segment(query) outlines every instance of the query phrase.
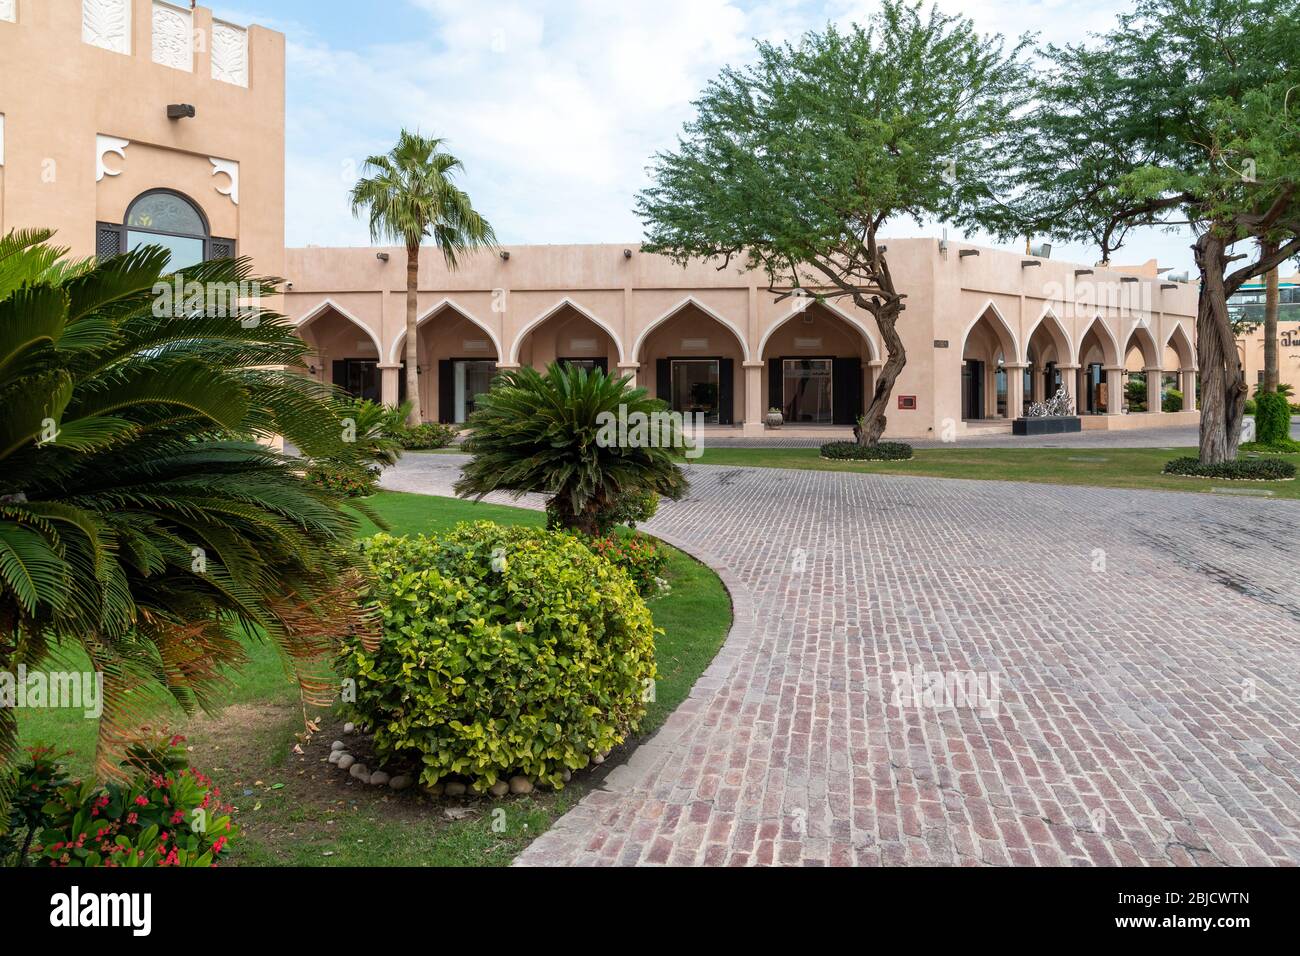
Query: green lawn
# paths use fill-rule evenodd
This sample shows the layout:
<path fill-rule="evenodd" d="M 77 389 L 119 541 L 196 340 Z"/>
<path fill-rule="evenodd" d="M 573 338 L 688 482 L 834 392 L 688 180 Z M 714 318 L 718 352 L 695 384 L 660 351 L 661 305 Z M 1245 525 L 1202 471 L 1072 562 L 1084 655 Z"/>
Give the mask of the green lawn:
<path fill-rule="evenodd" d="M 1198 454 L 1195 448 L 1160 449 L 1052 448 L 956 448 L 918 449 L 911 461 L 889 462 L 851 462 L 820 459 L 818 448 L 772 448 L 707 448 L 695 462 L 701 464 L 808 469 L 894 475 L 904 475 L 1099 486 L 1136 489 L 1209 492 L 1222 488 L 1255 493 L 1271 491 L 1274 497 L 1300 498 L 1300 481 L 1260 482 L 1236 482 L 1161 475 L 1162 466 L 1172 458 Z M 1300 465 L 1300 455 L 1284 455 L 1278 457 Z"/>
<path fill-rule="evenodd" d="M 295 735 L 303 730 L 303 714 L 278 657 L 271 648 L 257 643 L 249 648 L 251 663 L 232 678 L 221 700 L 227 705 L 219 717 L 189 720 L 178 711 L 156 724 L 186 733 L 194 765 L 208 769 L 238 810 L 236 820 L 245 831 L 229 860 L 248 865 L 335 865 L 340 866 L 503 865 L 579 799 L 595 778 L 579 773 L 565 790 L 503 800 L 433 801 L 410 792 L 398 796 L 385 789 L 362 787 L 323 762 L 331 742 L 342 730 L 332 714 L 322 714 L 321 732 L 295 744 Z M 660 677 L 640 735 L 650 735 L 682 700 L 722 644 L 731 625 L 730 600 L 716 573 L 672 548 L 668 570 L 671 592 L 650 602 L 656 625 L 665 631 L 655 646 Z M 419 495 L 384 492 L 369 501 L 392 533 L 433 533 L 449 529 L 460 521 L 491 520 L 506 524 L 542 525 L 545 517 L 536 511 Z M 20 714 L 20 740 L 25 744 L 45 742 L 73 751 L 69 768 L 78 776 L 90 771 L 96 723 L 68 710 L 32 710 Z M 602 770 L 612 767 L 629 747 L 616 751 Z M 494 828 L 493 809 L 505 810 L 500 826 Z M 362 534 L 374 533 L 375 525 L 363 520 Z M 447 809 L 467 816 L 449 819 Z"/>

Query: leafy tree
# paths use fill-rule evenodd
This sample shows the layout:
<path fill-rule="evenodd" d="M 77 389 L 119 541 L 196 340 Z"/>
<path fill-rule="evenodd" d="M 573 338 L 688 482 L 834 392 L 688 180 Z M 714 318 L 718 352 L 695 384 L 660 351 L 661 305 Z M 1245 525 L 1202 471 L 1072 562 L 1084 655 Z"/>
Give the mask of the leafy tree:
<path fill-rule="evenodd" d="M 364 166 L 365 175 L 354 186 L 350 196 L 354 214 L 367 213 L 372 241 L 385 239 L 404 245 L 407 255 L 405 359 L 408 395 L 412 397 L 408 423 L 418 425 L 421 420 L 418 380 L 418 338 L 417 333 L 419 250 L 425 239 L 431 237 L 450 271 L 458 268 L 461 254 L 474 249 L 495 247 L 496 238 L 491 226 L 474 208 L 468 195 L 451 181 L 454 173 L 463 168 L 460 160 L 443 150 L 444 140 L 403 130 L 396 145 L 387 154 L 368 157 Z"/>
<path fill-rule="evenodd" d="M 301 460 L 271 448 L 268 439 L 281 434 L 308 455 L 341 457 L 350 453 L 326 387 L 299 373 L 307 347 L 287 320 L 252 303 L 228 314 L 188 295 L 165 303 L 167 250 L 150 246 L 104 262 L 69 262 L 42 231 L 0 238 L 0 652 L 0 670 L 48 667 L 52 654 L 79 648 L 106 681 L 97 757 L 101 773 L 113 774 L 149 707 L 168 696 L 187 710 L 208 705 L 226 669 L 245 660 L 239 633 L 273 642 L 298 679 L 306 700 L 324 702 L 332 688 L 328 665 L 336 639 L 367 625 L 354 604 L 353 518 L 336 499 L 307 485 Z M 176 281 L 210 290 L 245 282 L 244 293 L 272 294 L 275 287 L 251 277 L 247 260 L 222 260 L 188 268 Z M 0 781 L 10 781 L 16 724 L 13 708 L 0 708 Z"/>
<path fill-rule="evenodd" d="M 636 208 L 647 226 L 647 249 L 683 262 L 693 258 L 715 259 L 723 269 L 735 261 L 764 271 L 776 300 L 809 292 L 819 300 L 846 298 L 875 318 L 888 353 L 858 435 L 862 444 L 876 444 L 884 430 L 891 391 L 907 360 L 897 325 L 906 294 L 896 287 L 879 231 L 896 217 L 934 217 L 974 226 L 989 213 L 991 197 L 1010 191 L 1008 152 L 1001 144 L 1022 101 L 1024 41 L 1006 53 L 1001 37 L 980 37 L 969 20 L 893 0 L 886 0 L 868 26 L 806 34 L 798 44 L 758 43 L 758 63 L 745 69 L 725 69 L 696 102 L 697 117 L 687 124 L 676 149 L 656 155 L 652 169 L 654 184 L 639 195 Z"/>
<path fill-rule="evenodd" d="M 566 364 L 552 364 L 544 375 L 529 367 L 501 372 L 466 423 L 468 434 L 462 449 L 473 456 L 453 488 L 458 496 L 481 498 L 494 491 L 546 494 L 552 523 L 591 535 L 604 533 L 627 512 L 628 503 L 642 502 L 653 493 L 677 500 L 689 486 L 674 458 L 686 451 L 686 440 L 664 402 L 649 398 L 644 388 L 632 388 L 627 379 Z M 626 422 L 626 434 L 618 435 L 618 420 Z"/>
<path fill-rule="evenodd" d="M 1019 206 L 1023 225 L 1063 239 L 1097 239 L 1106 259 L 1133 225 L 1190 223 L 1198 236 L 1193 248 L 1200 276 L 1197 346 L 1201 381 L 1200 460 L 1208 464 L 1236 458 L 1247 386 L 1237 355 L 1227 299 L 1245 283 L 1300 252 L 1300 134 L 1295 91 L 1300 82 L 1300 14 L 1290 0 L 1139 0 L 1136 9 L 1091 45 L 1049 49 L 1050 67 L 1034 91 L 1039 103 L 1024 141 L 1034 144 L 1021 152 L 1028 188 Z M 1063 123 L 1097 122 L 1088 132 L 1105 142 L 1094 165 L 1083 170 L 1071 154 L 1076 144 L 1060 134 Z M 1251 263 L 1231 249 L 1245 240 L 1260 244 L 1265 253 Z"/>

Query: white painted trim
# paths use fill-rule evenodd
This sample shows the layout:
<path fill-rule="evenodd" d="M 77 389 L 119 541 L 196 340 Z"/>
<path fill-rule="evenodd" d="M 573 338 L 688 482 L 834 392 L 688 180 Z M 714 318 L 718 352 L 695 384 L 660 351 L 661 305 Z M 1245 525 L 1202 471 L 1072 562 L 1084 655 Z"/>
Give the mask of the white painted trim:
<path fill-rule="evenodd" d="M 514 339 L 510 352 L 510 364 L 517 364 L 520 349 L 525 338 L 538 326 L 567 306 L 572 308 L 601 328 L 611 337 L 617 349 L 620 363 L 625 360 L 623 345 L 619 336 L 613 328 L 604 321 L 566 295 L 557 303 L 524 325 Z"/>
<path fill-rule="evenodd" d="M 1024 355 L 1014 331 L 1001 313 L 993 299 L 989 298 L 965 328 L 960 339 L 961 345 L 961 356 L 964 357 L 965 345 L 972 330 L 987 313 L 991 310 L 1010 340 L 1011 344 L 1010 354 L 1018 357 Z M 1004 358 L 1005 362 L 1007 350 L 1003 344 Z"/>
<path fill-rule="evenodd" d="M 475 325 L 488 335 L 495 349 L 498 364 L 501 364 L 503 352 L 498 336 L 489 326 L 451 298 L 445 297 L 417 318 L 417 329 L 445 308 L 450 308 Z M 389 353 L 389 362 L 400 364 L 399 348 L 404 344 L 406 331 L 403 327 L 394 341 Z"/>
<path fill-rule="evenodd" d="M 105 166 L 104 159 L 108 153 L 114 153 L 125 161 L 126 157 L 125 149 L 131 144 L 129 140 L 102 134 L 96 134 L 96 182 L 101 181 L 105 175 L 112 176 L 120 175 L 121 170 L 110 170 Z"/>
<path fill-rule="evenodd" d="M 224 174 L 229 178 L 230 186 L 224 189 L 218 184 L 214 184 L 214 188 L 219 194 L 229 197 L 235 205 L 239 205 L 239 185 L 240 167 L 237 161 L 226 160 L 213 157 L 209 157 L 209 161 L 213 167 L 212 176 Z"/>
<path fill-rule="evenodd" d="M 300 330 L 329 309 L 334 311 L 366 332 L 376 347 L 376 360 L 381 362 L 384 352 L 381 343 L 376 333 L 349 311 L 330 298 L 327 298 L 320 303 L 303 316 L 294 322 L 295 328 Z"/>
<path fill-rule="evenodd" d="M 659 326 L 673 317 L 688 306 L 693 306 L 706 314 L 729 330 L 735 337 L 741 346 L 744 363 L 750 362 L 750 353 L 747 342 L 739 329 L 717 312 L 692 296 L 687 296 L 653 321 L 636 337 L 632 352 L 632 360 L 639 362 L 641 349 L 649 335 Z"/>
<path fill-rule="evenodd" d="M 815 305 L 823 307 L 852 326 L 866 341 L 870 354 L 867 361 L 879 360 L 881 356 L 880 349 L 868 329 L 858 321 L 856 317 L 831 303 L 812 300 L 806 305 L 794 308 L 770 327 L 761 337 L 757 351 L 761 361 L 766 345 L 771 336 L 780 328 L 794 318 L 804 314 Z"/>
<path fill-rule="evenodd" d="M 1052 320 L 1066 345 L 1068 355 L 1068 362 L 1059 364 L 1077 365 L 1074 345 L 1069 334 L 1060 318 L 1051 306 L 1047 305 L 1039 317 L 1028 330 L 1024 345 L 1024 353 L 1021 357 L 1022 361 L 1029 363 L 1028 348 L 1037 330 L 1048 317 Z"/>

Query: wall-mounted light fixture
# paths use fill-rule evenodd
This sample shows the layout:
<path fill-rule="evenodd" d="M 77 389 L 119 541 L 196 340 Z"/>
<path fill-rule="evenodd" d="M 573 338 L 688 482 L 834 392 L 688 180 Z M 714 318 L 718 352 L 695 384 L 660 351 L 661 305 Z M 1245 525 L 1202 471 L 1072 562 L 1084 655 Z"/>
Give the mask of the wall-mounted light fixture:
<path fill-rule="evenodd" d="M 510 252 L 507 250 L 502 250 L 500 253 L 500 257 L 502 261 L 507 261 L 510 257 Z"/>
<path fill-rule="evenodd" d="M 195 106 L 189 104 L 169 104 L 167 107 L 167 116 L 169 120 L 176 120 L 184 118 L 194 118 L 196 114 Z"/>
<path fill-rule="evenodd" d="M 1021 263 L 1022 268 L 1034 267 L 1038 267 L 1042 265 L 1042 262 L 1036 259 L 1024 259 Z"/>
<path fill-rule="evenodd" d="M 378 252 L 376 255 L 377 260 L 384 262 L 388 262 L 390 259 L 390 254 L 386 252 Z"/>
<path fill-rule="evenodd" d="M 1075 269 L 1074 272 L 1075 277 L 1078 277 L 1086 275 L 1093 275 L 1093 269 Z"/>
<path fill-rule="evenodd" d="M 632 250 L 627 248 L 623 249 L 623 255 L 626 260 L 632 258 Z"/>
<path fill-rule="evenodd" d="M 1123 283 L 1134 283 L 1139 282 L 1139 278 L 1135 276 L 1126 276 L 1121 277 L 1120 281 Z"/>
<path fill-rule="evenodd" d="M 1161 290 L 1170 289 L 1175 289 L 1179 288 L 1179 283 L 1173 282 L 1163 282 L 1160 286 Z"/>
<path fill-rule="evenodd" d="M 980 254 L 979 249 L 962 249 L 958 251 L 959 259 L 973 256 L 977 258 Z"/>

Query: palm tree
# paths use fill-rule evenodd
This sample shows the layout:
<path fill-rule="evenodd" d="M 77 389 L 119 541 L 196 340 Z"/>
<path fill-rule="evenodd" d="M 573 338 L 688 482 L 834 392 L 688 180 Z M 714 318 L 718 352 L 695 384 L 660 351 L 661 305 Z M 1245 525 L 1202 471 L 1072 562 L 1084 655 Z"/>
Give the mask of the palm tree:
<path fill-rule="evenodd" d="M 306 346 L 288 321 L 256 304 L 275 287 L 253 277 L 247 260 L 208 262 L 186 270 L 178 280 L 212 290 L 242 283 L 253 304 L 224 309 L 179 300 L 159 308 L 167 250 L 148 246 L 107 261 L 67 261 L 42 230 L 0 237 L 0 670 L 39 669 L 59 650 L 80 650 L 104 677 L 104 705 L 97 756 L 101 774 L 114 774 L 149 706 L 169 696 L 187 710 L 208 706 L 225 671 L 246 659 L 239 636 L 272 641 L 298 679 L 305 703 L 324 703 L 334 694 L 329 665 L 338 638 L 370 626 L 354 600 L 357 574 L 351 544 L 357 521 L 337 497 L 306 482 L 304 460 L 277 451 L 266 439 L 281 434 L 309 456 L 343 461 L 354 450 L 344 437 L 332 389 L 300 373 Z M 0 707 L 0 829 L 8 819 L 3 789 L 15 748 L 15 710 Z"/>
<path fill-rule="evenodd" d="M 625 510 L 627 503 L 656 493 L 676 500 L 688 491 L 688 482 L 674 459 L 687 450 L 687 440 L 662 401 L 649 398 L 644 388 L 631 388 L 628 380 L 566 364 L 551 364 L 545 376 L 530 367 L 501 372 L 486 395 L 480 396 L 467 424 L 469 434 L 462 449 L 472 455 L 454 486 L 457 496 L 481 498 L 497 490 L 518 496 L 531 492 L 548 494 L 547 512 L 553 524 L 588 534 L 606 534 L 613 516 Z M 610 424 L 621 418 L 635 428 L 638 422 L 655 422 L 657 435 L 646 440 L 624 440 Z"/>
<path fill-rule="evenodd" d="M 463 168 L 461 161 L 442 149 L 445 140 L 403 130 L 395 147 L 388 153 L 367 158 L 363 176 L 351 190 L 351 205 L 355 216 L 367 211 L 372 242 L 385 239 L 405 245 L 407 256 L 405 365 L 408 396 L 412 397 L 409 424 L 416 425 L 422 421 L 418 382 L 417 311 L 420 246 L 428 236 L 441 251 L 449 271 L 458 268 L 458 255 L 470 249 L 495 247 L 496 239 L 492 227 L 473 207 L 467 194 L 451 182 L 452 173 Z"/>

